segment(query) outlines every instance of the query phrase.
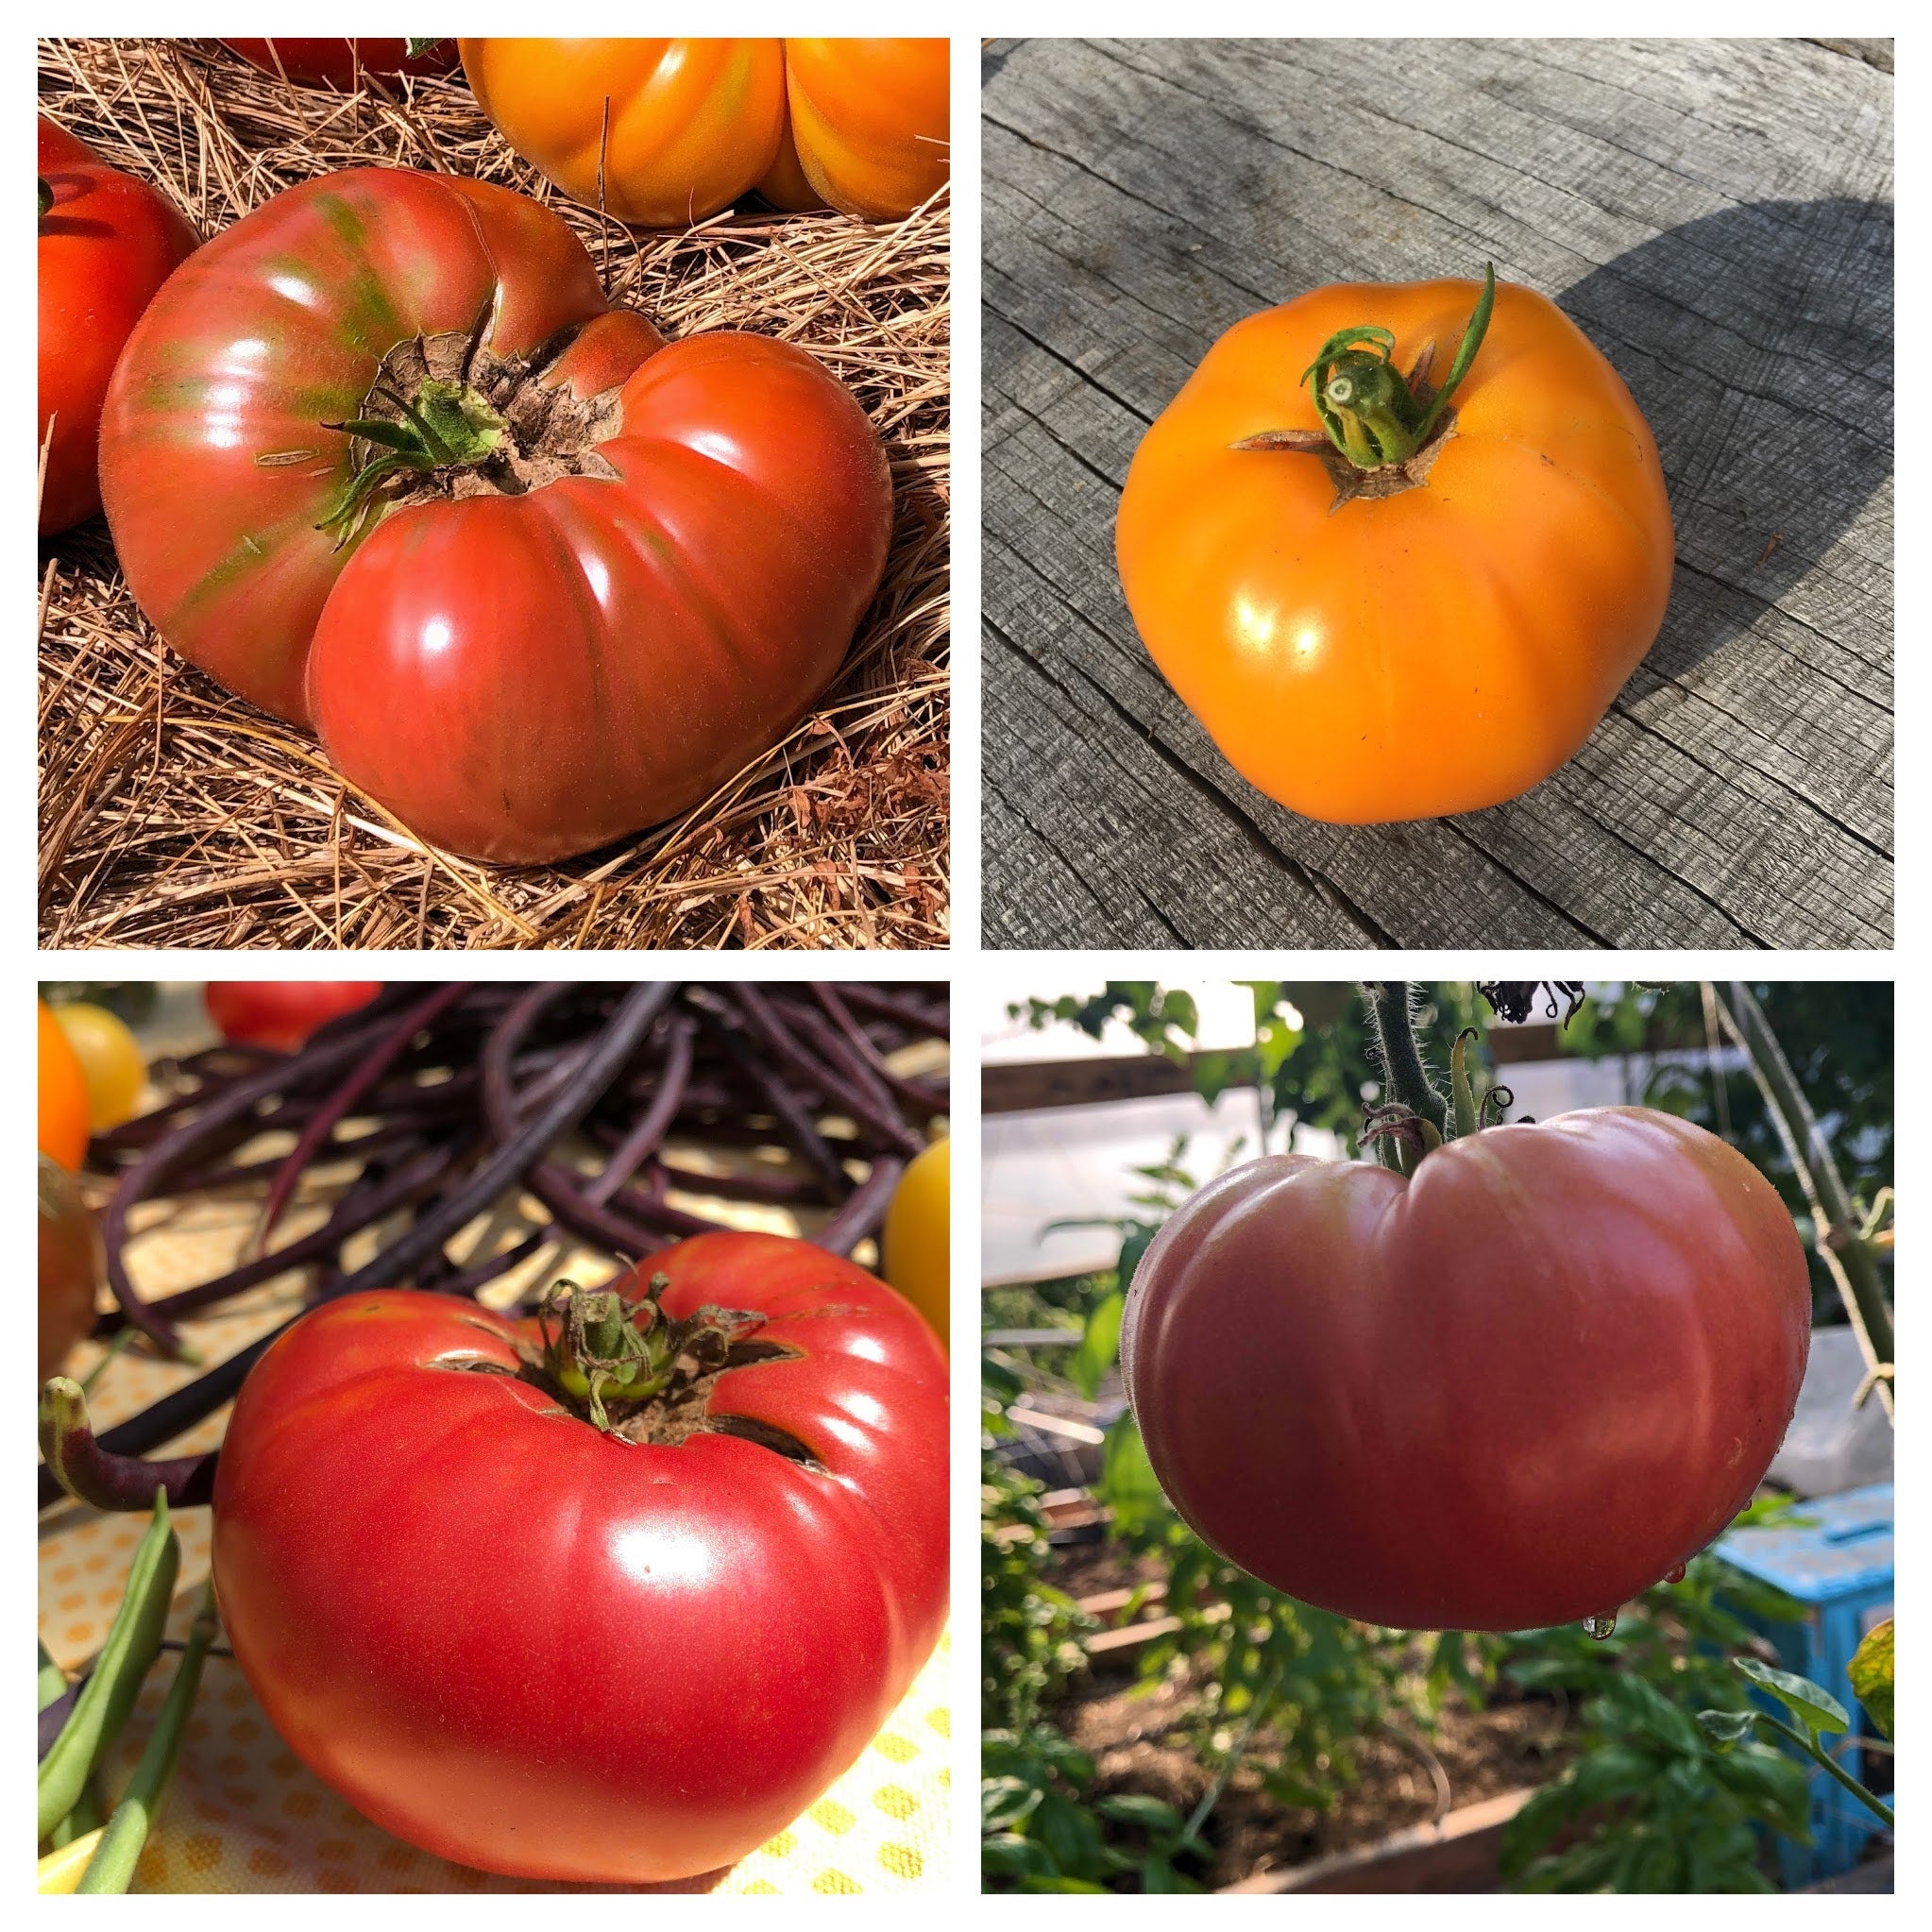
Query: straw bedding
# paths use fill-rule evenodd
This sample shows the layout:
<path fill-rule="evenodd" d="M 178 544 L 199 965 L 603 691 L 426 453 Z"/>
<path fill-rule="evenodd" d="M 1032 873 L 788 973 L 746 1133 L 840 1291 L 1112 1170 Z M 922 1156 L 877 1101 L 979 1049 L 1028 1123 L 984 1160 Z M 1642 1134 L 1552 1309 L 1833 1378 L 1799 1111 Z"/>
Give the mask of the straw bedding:
<path fill-rule="evenodd" d="M 158 182 L 209 236 L 292 184 L 347 165 L 381 164 L 463 173 L 516 188 L 550 204 L 584 236 L 614 298 L 643 311 L 670 337 L 719 328 L 754 330 L 806 347 L 849 385 L 882 433 L 891 462 L 897 516 L 886 579 L 834 686 L 790 737 L 683 818 L 577 861 L 496 869 L 427 849 L 330 770 L 314 740 L 230 696 L 163 647 L 129 599 L 100 517 L 42 547 L 40 619 L 41 943 L 59 947 L 931 947 L 948 940 L 949 216 L 944 195 L 897 227 L 868 228 L 835 215 L 722 214 L 686 232 L 634 233 L 562 197 L 507 149 L 457 76 L 343 95 L 289 86 L 206 41 L 42 42 L 40 106 L 110 161 Z"/>

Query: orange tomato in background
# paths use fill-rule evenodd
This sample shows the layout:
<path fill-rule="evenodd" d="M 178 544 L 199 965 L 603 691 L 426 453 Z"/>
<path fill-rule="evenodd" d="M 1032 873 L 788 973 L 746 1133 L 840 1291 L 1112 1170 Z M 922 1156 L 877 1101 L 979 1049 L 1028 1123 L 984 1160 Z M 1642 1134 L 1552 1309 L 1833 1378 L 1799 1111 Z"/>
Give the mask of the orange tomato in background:
<path fill-rule="evenodd" d="M 796 211 L 825 204 L 873 222 L 904 217 L 946 180 L 949 150 L 948 42 L 942 40 L 542 40 L 482 38 L 460 42 L 465 71 L 478 101 L 515 150 L 573 198 L 637 227 L 669 227 L 702 220 L 755 189 L 780 208 Z"/>
<path fill-rule="evenodd" d="M 89 1139 L 89 1093 L 80 1061 L 50 1008 L 42 1000 L 39 1004 L 38 1079 L 38 1143 L 40 1150 L 69 1170 L 78 1169 L 84 1160 Z"/>
<path fill-rule="evenodd" d="M 1229 447 L 1263 432 L 1321 429 L 1304 373 L 1336 332 L 1370 325 L 1394 331 L 1393 364 L 1405 373 L 1432 341 L 1440 382 L 1482 293 L 1474 281 L 1331 285 L 1243 321 L 1223 335 L 1137 449 L 1120 503 L 1115 540 L 1122 585 L 1138 631 L 1160 669 L 1239 772 L 1278 803 L 1311 817 L 1347 824 L 1419 819 L 1481 809 L 1524 793 L 1576 754 L 1657 636 L 1670 591 L 1674 533 L 1651 430 L 1615 369 L 1556 305 L 1528 288 L 1499 282 L 1491 325 L 1452 400 L 1453 426 L 1414 487 L 1341 502 L 1327 463 L 1299 451 Z"/>
<path fill-rule="evenodd" d="M 791 140 L 801 170 L 822 203 L 863 219 L 877 222 L 904 217 L 943 185 L 949 173 L 949 42 L 941 39 L 791 39 L 785 41 Z"/>

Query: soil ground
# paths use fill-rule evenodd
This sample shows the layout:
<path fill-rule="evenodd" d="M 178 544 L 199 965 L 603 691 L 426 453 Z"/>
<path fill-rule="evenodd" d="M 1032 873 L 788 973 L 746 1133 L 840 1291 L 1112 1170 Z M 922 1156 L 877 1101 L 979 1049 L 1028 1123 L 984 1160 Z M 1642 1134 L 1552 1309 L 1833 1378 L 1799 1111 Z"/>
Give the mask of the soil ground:
<path fill-rule="evenodd" d="M 1263 1788 L 1262 1768 L 1279 1760 L 1279 1747 L 1261 1732 L 1211 1814 L 1203 1835 L 1217 1848 L 1213 1869 L 1188 1874 L 1214 1889 L 1370 1843 L 1448 1811 L 1551 1779 L 1570 1755 L 1568 1708 L 1547 1698 L 1528 1698 L 1500 1685 L 1480 1712 L 1452 1689 L 1428 1730 L 1400 1721 L 1358 1742 L 1356 1773 L 1327 1810 L 1282 1805 Z M 1186 1678 L 1169 1678 L 1147 1689 L 1139 1685 L 1129 1654 L 1076 1682 L 1052 1717 L 1068 1737 L 1094 1758 L 1099 1772 L 1093 1795 L 1132 1792 L 1157 1797 L 1188 1814 L 1209 1788 L 1218 1767 L 1203 1759 L 1189 1733 L 1198 1691 Z M 1137 1557 L 1101 1541 L 1058 1548 L 1049 1581 L 1079 1599 L 1159 1579 L 1159 1558 Z"/>

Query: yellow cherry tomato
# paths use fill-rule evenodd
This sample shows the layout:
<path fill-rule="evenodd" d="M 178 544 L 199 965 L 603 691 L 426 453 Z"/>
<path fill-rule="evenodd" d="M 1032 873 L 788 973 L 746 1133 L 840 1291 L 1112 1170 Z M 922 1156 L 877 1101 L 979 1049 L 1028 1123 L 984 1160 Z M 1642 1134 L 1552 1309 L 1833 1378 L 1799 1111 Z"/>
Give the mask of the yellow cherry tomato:
<path fill-rule="evenodd" d="M 950 1141 L 942 1139 L 924 1149 L 909 1165 L 890 1203 L 881 1236 L 882 1270 L 886 1280 L 919 1310 L 944 1346 L 949 1338 L 950 1260 Z"/>
<path fill-rule="evenodd" d="M 89 1107 L 87 1087 L 81 1065 L 55 1015 L 44 1002 L 39 1002 L 38 1082 L 38 1147 L 69 1170 L 78 1169 L 85 1156 L 89 1136 Z"/>
<path fill-rule="evenodd" d="M 136 1110 L 146 1080 L 145 1059 L 132 1032 L 119 1017 L 105 1008 L 87 1003 L 73 1003 L 54 1008 L 54 1015 L 78 1060 L 86 1085 L 90 1129 L 95 1133 L 107 1131 L 129 1119 Z"/>

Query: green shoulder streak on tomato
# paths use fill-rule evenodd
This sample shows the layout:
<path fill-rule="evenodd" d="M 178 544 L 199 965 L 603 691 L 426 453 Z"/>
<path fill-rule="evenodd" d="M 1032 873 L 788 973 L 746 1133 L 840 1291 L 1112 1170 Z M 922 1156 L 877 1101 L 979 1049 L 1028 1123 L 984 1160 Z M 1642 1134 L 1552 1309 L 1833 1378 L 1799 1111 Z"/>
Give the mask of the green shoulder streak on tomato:
<path fill-rule="evenodd" d="M 243 535 L 229 552 L 183 595 L 175 608 L 174 622 L 195 618 L 205 604 L 219 601 L 267 562 L 275 557 L 283 544 L 314 533 L 320 517 L 314 514 L 298 514 L 263 528 L 259 534 Z M 343 543 L 335 555 L 338 573 L 368 533 L 367 529 L 355 537 Z M 371 530 L 382 519 L 377 516 L 367 527 Z"/>
<path fill-rule="evenodd" d="M 339 246 L 347 272 L 331 288 L 347 301 L 335 324 L 338 339 L 379 361 L 396 343 L 415 332 L 397 314 L 384 282 L 367 264 L 371 232 L 361 212 L 344 195 L 330 193 L 318 196 L 313 206 L 314 214 Z M 314 261 L 293 253 L 280 258 L 274 273 L 297 284 L 318 279 Z"/>

